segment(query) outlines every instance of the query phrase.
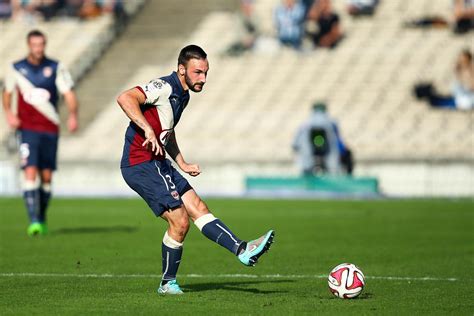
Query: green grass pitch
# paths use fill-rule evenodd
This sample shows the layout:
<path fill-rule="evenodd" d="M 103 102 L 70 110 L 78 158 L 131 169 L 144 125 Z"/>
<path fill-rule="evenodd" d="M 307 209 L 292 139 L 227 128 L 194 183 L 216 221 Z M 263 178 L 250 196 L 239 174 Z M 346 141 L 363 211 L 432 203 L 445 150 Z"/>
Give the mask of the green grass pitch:
<path fill-rule="evenodd" d="M 253 239 L 271 228 L 276 230 L 275 244 L 254 268 L 243 267 L 235 257 L 206 238 L 193 225 L 185 242 L 183 259 L 178 280 L 186 294 L 178 297 L 159 296 L 156 291 L 161 271 L 161 241 L 167 223 L 156 218 L 140 199 L 54 199 L 50 207 L 49 236 L 29 239 L 26 235 L 26 213 L 21 199 L 0 199 L 0 315 L 40 314 L 45 315 L 135 314 L 276 315 L 326 314 L 334 315 L 349 314 L 397 315 L 432 314 L 472 315 L 474 311 L 474 200 L 390 200 L 363 201 L 259 200 L 213 199 L 207 201 L 210 207 L 241 239 Z M 352 300 L 336 299 L 328 290 L 324 275 L 341 262 L 353 262 L 366 274 L 366 287 L 359 298 Z"/>

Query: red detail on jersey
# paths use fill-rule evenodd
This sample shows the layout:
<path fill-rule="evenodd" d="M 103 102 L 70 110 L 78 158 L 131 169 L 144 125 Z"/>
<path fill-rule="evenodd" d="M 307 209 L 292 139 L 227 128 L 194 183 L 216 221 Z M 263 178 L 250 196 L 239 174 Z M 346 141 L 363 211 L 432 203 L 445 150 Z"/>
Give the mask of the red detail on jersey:
<path fill-rule="evenodd" d="M 147 97 L 143 89 L 141 88 L 143 87 L 138 86 L 134 87 L 139 90 L 145 97 L 146 100 Z"/>
<path fill-rule="evenodd" d="M 46 132 L 58 134 L 59 132 L 59 126 L 52 122 L 48 119 L 35 108 L 24 100 L 23 96 L 19 90 L 18 93 L 18 116 L 21 122 L 20 125 L 20 129 L 29 130 L 39 132 Z"/>
<path fill-rule="evenodd" d="M 144 162 L 152 160 L 165 160 L 165 151 L 158 137 L 162 131 L 162 126 L 158 114 L 158 112 L 155 106 L 141 106 L 143 115 L 147 121 L 152 127 L 160 145 L 162 149 L 163 155 L 158 155 L 154 154 L 151 149 L 151 146 L 143 147 L 142 145 L 145 140 L 145 136 L 143 131 L 137 126 L 137 132 L 134 137 L 129 149 L 129 164 L 130 166 L 138 164 Z"/>

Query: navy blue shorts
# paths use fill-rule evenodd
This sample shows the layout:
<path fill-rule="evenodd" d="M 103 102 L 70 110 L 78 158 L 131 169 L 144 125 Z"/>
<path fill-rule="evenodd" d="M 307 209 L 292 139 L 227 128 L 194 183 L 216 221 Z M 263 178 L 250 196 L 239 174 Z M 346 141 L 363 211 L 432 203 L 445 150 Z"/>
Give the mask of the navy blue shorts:
<path fill-rule="evenodd" d="M 56 170 L 57 164 L 58 135 L 53 133 L 29 131 L 30 130 L 20 130 L 20 164 L 22 169 L 23 169 L 29 166 L 34 166 L 41 170 L 46 169 Z"/>
<path fill-rule="evenodd" d="M 183 194 L 192 188 L 188 182 L 171 164 L 170 160 L 158 161 L 155 160 L 128 167 L 121 168 L 122 175 L 127 184 L 145 200 L 156 216 L 161 216 L 162 213 L 168 210 L 177 208 L 184 204 L 180 198 Z"/>

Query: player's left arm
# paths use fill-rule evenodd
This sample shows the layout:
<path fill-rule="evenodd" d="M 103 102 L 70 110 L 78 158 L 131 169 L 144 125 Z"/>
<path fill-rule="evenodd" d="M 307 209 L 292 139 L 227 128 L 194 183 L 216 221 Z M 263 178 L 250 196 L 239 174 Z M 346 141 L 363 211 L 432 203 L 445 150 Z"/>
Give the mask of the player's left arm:
<path fill-rule="evenodd" d="M 197 176 L 201 173 L 199 165 L 195 164 L 190 164 L 185 161 L 180 151 L 176 138 L 174 130 L 170 135 L 166 144 L 165 148 L 167 152 L 177 164 L 182 171 L 187 173 L 192 176 Z"/>
<path fill-rule="evenodd" d="M 63 95 L 68 108 L 69 113 L 67 125 L 70 132 L 75 132 L 79 128 L 78 117 L 78 110 L 79 106 L 75 92 L 72 90 L 65 92 Z"/>
<path fill-rule="evenodd" d="M 77 99 L 76 94 L 73 89 L 74 83 L 72 77 L 67 69 L 60 63 L 58 65 L 56 81 L 56 86 L 60 93 L 64 96 L 65 102 L 68 108 L 69 114 L 67 123 L 69 132 L 76 132 L 79 126 L 78 119 L 78 112 L 79 104 Z"/>

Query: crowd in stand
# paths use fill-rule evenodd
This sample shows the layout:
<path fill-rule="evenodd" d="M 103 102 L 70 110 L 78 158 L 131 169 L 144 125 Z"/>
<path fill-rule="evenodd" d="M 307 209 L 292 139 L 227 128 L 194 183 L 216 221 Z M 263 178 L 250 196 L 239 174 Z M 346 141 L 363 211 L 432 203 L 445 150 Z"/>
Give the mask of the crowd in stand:
<path fill-rule="evenodd" d="M 449 94 L 440 93 L 432 82 L 424 82 L 416 84 L 414 88 L 414 93 L 417 98 L 421 100 L 426 100 L 432 107 L 439 108 L 443 108 L 463 110 L 470 110 L 474 109 L 474 62 L 472 52 L 468 49 L 464 49 L 459 54 L 456 60 Z"/>
<path fill-rule="evenodd" d="M 306 38 L 313 47 L 331 48 L 335 48 L 344 36 L 339 15 L 333 8 L 331 0 L 282 0 L 274 9 L 273 18 L 278 41 L 281 45 L 293 48 L 300 51 Z M 234 44 L 227 52 L 231 55 L 237 55 L 254 47 L 259 35 L 259 27 L 258 18 L 255 17 L 255 12 L 254 8 L 256 0 L 241 0 L 241 6 L 240 15 L 243 27 L 242 36 L 242 40 Z M 347 9 L 349 14 L 354 17 L 361 16 L 369 16 L 374 14 L 380 0 L 347 0 Z"/>
<path fill-rule="evenodd" d="M 340 21 L 340 16 L 333 8 L 331 0 L 306 0 L 302 1 L 294 0 L 284 0 L 275 8 L 274 21 L 277 31 L 279 41 L 283 45 L 292 47 L 299 50 L 304 39 L 307 36 L 315 47 L 334 48 L 343 39 L 344 35 Z M 379 0 L 348 0 L 347 5 L 348 13 L 353 16 L 369 16 L 374 14 Z"/>
<path fill-rule="evenodd" d="M 454 0 L 453 12 L 454 28 L 454 32 L 458 34 L 463 34 L 468 32 L 474 29 L 474 0 Z"/>
<path fill-rule="evenodd" d="M 316 47 L 334 48 L 343 36 L 339 15 L 333 11 L 331 0 L 321 0 L 300 2 L 296 0 L 283 0 L 281 4 L 276 7 L 274 16 L 274 20 L 279 40 L 282 45 L 300 49 L 304 38 L 307 34 Z"/>
<path fill-rule="evenodd" d="M 335 48 L 344 38 L 344 32 L 339 13 L 334 9 L 331 0 L 280 0 L 273 13 L 274 24 L 277 38 L 281 45 L 299 50 L 310 47 L 321 48 Z M 405 26 L 416 27 L 451 27 L 455 34 L 464 34 L 474 29 L 474 0 L 453 0 L 451 13 L 449 18 L 438 16 L 423 17 L 406 23 Z M 260 34 L 258 17 L 255 17 L 255 3 L 262 0 L 240 0 L 241 4 L 240 14 L 243 27 L 241 41 L 234 44 L 228 51 L 231 55 L 236 55 L 253 48 Z M 345 0 L 347 13 L 353 17 L 369 17 L 375 14 L 381 0 Z"/>
<path fill-rule="evenodd" d="M 418 17 L 413 20 L 405 22 L 405 26 L 413 28 L 422 28 L 426 29 L 431 28 L 451 28 L 454 34 L 462 35 L 474 30 L 474 0 L 452 0 L 452 9 L 451 16 L 448 20 L 444 14 L 440 13 L 433 15 L 426 15 Z"/>
<path fill-rule="evenodd" d="M 111 13 L 117 15 L 124 15 L 123 0 L 0 0 L 0 19 L 10 19 L 16 21 L 24 21 L 28 22 L 32 21 L 43 20 L 47 21 L 57 16 L 78 17 L 84 19 L 89 19 L 97 17 L 103 14 Z"/>
<path fill-rule="evenodd" d="M 331 0 L 282 0 L 275 10 L 274 18 L 279 41 L 282 45 L 293 47 L 300 50 L 304 36 L 309 36 L 315 47 L 333 48 L 340 42 L 343 37 L 343 33 L 339 15 L 333 8 Z M 408 26 L 424 27 L 428 27 L 432 26 L 437 27 L 451 27 L 455 34 L 464 34 L 474 29 L 474 0 L 453 0 L 451 16 L 448 20 L 442 16 L 424 17 L 411 22 Z M 369 16 L 374 15 L 380 0 L 346 0 L 348 14 L 354 17 L 365 16 Z"/>
<path fill-rule="evenodd" d="M 334 49 L 345 38 L 340 16 L 334 9 L 331 0 L 281 0 L 274 9 L 273 18 L 277 39 L 280 46 L 288 47 L 297 51 L 316 48 Z M 474 109 L 474 64 L 472 60 L 472 52 L 469 48 L 460 53 L 455 72 L 455 78 L 451 88 L 452 94 L 444 96 L 436 92 L 431 83 L 420 83 L 415 88 L 415 93 L 418 98 L 422 99 L 426 98 L 433 107 L 447 107 L 461 109 Z M 442 16 L 421 17 L 404 25 L 410 27 L 417 27 L 450 28 L 454 34 L 466 34 L 474 29 L 474 0 L 452 0 L 452 8 L 449 19 Z M 258 18 L 255 17 L 255 4 L 257 0 L 241 0 L 241 19 L 243 26 L 243 34 L 240 41 L 233 44 L 226 52 L 230 55 L 238 55 L 259 46 L 258 41 L 260 36 Z M 370 16 L 374 15 L 379 4 L 380 0 L 346 0 L 346 9 L 348 14 L 353 17 Z"/>

